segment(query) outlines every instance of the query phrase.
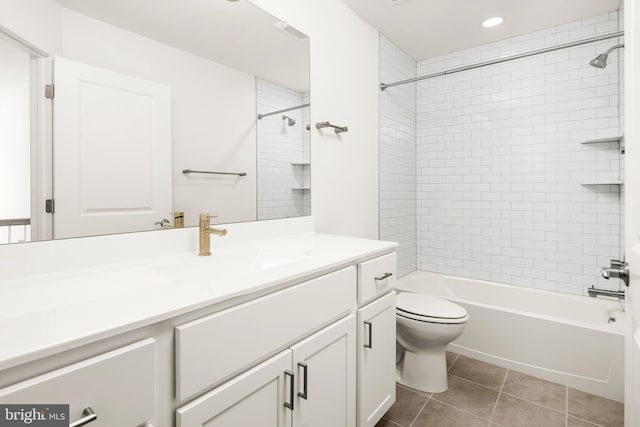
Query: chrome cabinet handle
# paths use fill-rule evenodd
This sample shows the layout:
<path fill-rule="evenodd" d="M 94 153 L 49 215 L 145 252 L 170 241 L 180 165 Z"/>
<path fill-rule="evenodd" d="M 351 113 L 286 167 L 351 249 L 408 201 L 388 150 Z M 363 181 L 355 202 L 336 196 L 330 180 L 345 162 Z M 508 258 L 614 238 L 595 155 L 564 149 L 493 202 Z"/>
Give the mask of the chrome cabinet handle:
<path fill-rule="evenodd" d="M 88 407 L 84 409 L 82 414 L 83 416 L 82 418 L 70 424 L 69 427 L 80 427 L 90 423 L 96 420 L 97 418 L 97 414 L 93 411 L 91 407 Z"/>
<path fill-rule="evenodd" d="M 284 402 L 284 406 L 292 411 L 294 410 L 294 374 L 291 370 L 286 370 L 285 372 L 285 376 L 289 376 L 290 378 L 290 387 L 289 398 L 290 402 Z"/>
<path fill-rule="evenodd" d="M 368 333 L 368 345 L 366 342 L 364 345 L 365 349 L 366 348 L 372 349 L 372 323 L 367 321 L 365 321 L 364 324 L 368 326 L 369 326 Z"/>
<path fill-rule="evenodd" d="M 303 392 L 298 392 L 298 396 L 306 400 L 308 399 L 308 391 L 307 387 L 308 381 L 308 366 L 305 362 L 300 362 L 299 361 L 298 366 L 303 368 Z"/>
<path fill-rule="evenodd" d="M 383 276 L 379 277 L 375 277 L 375 280 L 378 281 L 384 280 L 392 276 L 392 273 L 385 273 Z"/>

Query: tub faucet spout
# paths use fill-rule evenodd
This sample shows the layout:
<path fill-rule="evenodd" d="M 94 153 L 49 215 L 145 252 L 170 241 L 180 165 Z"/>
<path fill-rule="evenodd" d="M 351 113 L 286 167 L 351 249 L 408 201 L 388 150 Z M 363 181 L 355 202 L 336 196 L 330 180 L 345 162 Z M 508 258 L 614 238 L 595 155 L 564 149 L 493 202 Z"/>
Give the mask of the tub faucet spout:
<path fill-rule="evenodd" d="M 603 296 L 616 298 L 620 300 L 625 300 L 625 291 L 623 290 L 616 291 L 612 290 L 595 288 L 593 285 L 588 289 L 588 296 L 595 298 L 599 296 Z"/>

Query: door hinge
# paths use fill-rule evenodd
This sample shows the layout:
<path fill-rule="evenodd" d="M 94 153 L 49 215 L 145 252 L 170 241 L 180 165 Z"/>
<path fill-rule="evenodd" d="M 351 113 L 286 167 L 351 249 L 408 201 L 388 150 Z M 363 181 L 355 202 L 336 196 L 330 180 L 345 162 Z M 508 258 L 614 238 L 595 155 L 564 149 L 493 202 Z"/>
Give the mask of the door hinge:
<path fill-rule="evenodd" d="M 52 84 L 46 84 L 45 87 L 45 98 L 48 99 L 54 99 L 55 95 L 55 86 Z"/>
<path fill-rule="evenodd" d="M 48 213 L 53 214 L 55 211 L 55 203 L 54 199 L 47 199 L 45 202 L 45 212 Z"/>

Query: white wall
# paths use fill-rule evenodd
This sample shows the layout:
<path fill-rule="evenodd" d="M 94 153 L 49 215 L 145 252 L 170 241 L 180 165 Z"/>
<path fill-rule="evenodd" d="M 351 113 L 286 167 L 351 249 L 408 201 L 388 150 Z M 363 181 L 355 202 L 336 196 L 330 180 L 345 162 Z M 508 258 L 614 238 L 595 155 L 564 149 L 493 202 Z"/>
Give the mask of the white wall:
<path fill-rule="evenodd" d="M 310 108 L 304 108 L 302 111 L 302 122 L 303 122 L 305 131 L 303 137 L 303 151 L 302 158 L 310 162 L 312 161 L 311 152 L 311 131 Z M 302 215 L 307 216 L 312 215 L 311 204 L 311 191 L 304 191 L 302 195 L 303 201 L 303 211 Z M 300 182 L 307 183 L 310 187 L 311 183 L 311 171 L 312 165 L 300 167 L 302 176 Z M 310 104 L 310 92 L 308 91 L 303 93 L 302 104 Z M 306 130 L 306 125 L 310 125 L 310 129 Z"/>
<path fill-rule="evenodd" d="M 11 42 L 0 37 L 0 55 L 2 62 L 0 69 L 0 122 L 0 219 L 30 218 L 30 59 L 29 54 L 20 49 Z"/>
<path fill-rule="evenodd" d="M 201 212 L 210 212 L 218 215 L 216 223 L 256 220 L 256 180 L 255 77 L 123 30 L 78 13 L 64 9 L 62 16 L 62 56 L 74 60 L 167 85 L 172 88 L 173 172 L 173 205 L 175 210 L 185 211 L 185 225 L 197 225 L 197 215 Z M 183 169 L 213 171 L 246 172 L 249 176 L 241 177 L 181 174 Z"/>
<path fill-rule="evenodd" d="M 398 242 L 398 274 L 401 276 L 417 269 L 416 188 L 416 83 L 410 83 L 380 92 L 380 239 Z M 393 82 L 416 77 L 417 65 L 415 61 L 383 35 L 380 37 L 380 77 L 382 82 Z"/>
<path fill-rule="evenodd" d="M 0 25 L 5 31 L 13 34 L 23 41 L 50 55 L 58 55 L 61 50 L 61 37 L 60 30 L 62 9 L 56 0 L 0 0 Z"/>
<path fill-rule="evenodd" d="M 309 134 L 305 127 L 307 123 L 303 118 L 308 107 L 262 118 L 257 123 L 257 164 L 258 186 L 257 192 L 258 220 L 294 217 L 308 215 L 309 191 L 296 189 L 309 186 L 308 175 L 309 166 L 293 165 L 292 162 L 309 162 L 308 152 Z M 303 104 L 304 94 L 262 79 L 257 79 L 257 101 L 258 113 L 264 114 Z M 282 119 L 283 114 L 295 120 L 294 126 L 288 126 L 287 121 Z"/>
<path fill-rule="evenodd" d="M 621 178 L 618 144 L 581 145 L 582 140 L 619 135 L 624 131 L 620 127 L 618 52 L 610 54 L 608 67 L 601 70 L 588 66 L 589 60 L 620 41 L 610 40 L 419 82 L 418 87 L 418 269 L 585 295 L 587 286 L 618 287 L 617 281 L 606 281 L 599 277 L 599 269 L 621 255 L 620 187 L 615 185 L 582 186 L 580 182 L 615 181 Z M 508 52 L 520 52 L 618 30 L 618 14 L 614 12 L 533 33 L 419 62 L 418 76 L 497 57 Z"/>
<path fill-rule="evenodd" d="M 0 219 L 26 219 L 31 217 L 30 174 L 30 55 L 11 41 L 0 36 L 0 57 L 2 61 L 0 68 L 0 123 Z M 29 237 L 24 235 L 25 226 L 17 227 L 0 227 L 0 244 L 18 241 Z"/>
<path fill-rule="evenodd" d="M 339 0 L 251 0 L 251 2 L 310 36 L 311 60 L 311 148 L 313 164 L 311 172 L 312 192 L 312 213 L 317 231 L 361 237 L 378 238 L 378 230 L 378 33 Z M 338 136 L 329 129 L 315 130 L 312 125 L 321 121 L 330 121 L 335 124 L 349 126 L 349 131 Z"/>

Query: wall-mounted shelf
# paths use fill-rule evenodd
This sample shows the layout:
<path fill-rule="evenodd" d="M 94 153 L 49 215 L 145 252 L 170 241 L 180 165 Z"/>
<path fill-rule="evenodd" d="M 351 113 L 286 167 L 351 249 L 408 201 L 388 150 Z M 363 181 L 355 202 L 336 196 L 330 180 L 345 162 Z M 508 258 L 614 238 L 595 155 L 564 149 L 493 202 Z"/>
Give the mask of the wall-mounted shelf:
<path fill-rule="evenodd" d="M 584 182 L 580 184 L 584 186 L 599 185 L 623 185 L 625 181 L 596 181 L 592 182 Z"/>
<path fill-rule="evenodd" d="M 292 190 L 309 190 L 311 189 L 310 186 L 305 186 L 307 187 L 292 187 Z"/>
<path fill-rule="evenodd" d="M 291 165 L 296 166 L 309 166 L 312 164 L 309 162 L 291 162 Z"/>
<path fill-rule="evenodd" d="M 613 137 L 609 137 L 594 139 L 583 141 L 582 140 L 581 144 L 593 144 L 611 142 L 617 142 L 619 143 L 623 138 L 623 136 L 611 136 Z"/>
<path fill-rule="evenodd" d="M 606 143 L 618 143 L 620 150 L 620 154 L 625 154 L 625 148 L 623 143 L 624 135 L 615 136 L 593 139 L 580 142 L 585 145 L 591 144 Z"/>

